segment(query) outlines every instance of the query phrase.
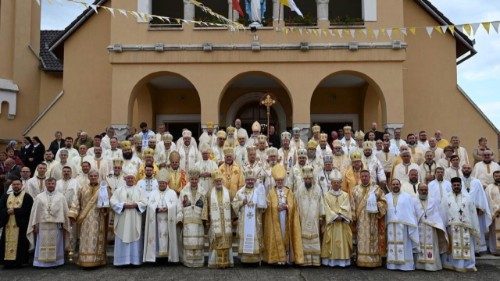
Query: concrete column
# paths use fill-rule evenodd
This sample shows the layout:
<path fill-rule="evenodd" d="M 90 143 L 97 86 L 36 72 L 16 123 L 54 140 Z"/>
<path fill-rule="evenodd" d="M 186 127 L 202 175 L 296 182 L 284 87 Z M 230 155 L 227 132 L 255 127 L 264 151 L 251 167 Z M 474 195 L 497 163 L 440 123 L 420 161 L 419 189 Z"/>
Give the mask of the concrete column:
<path fill-rule="evenodd" d="M 330 23 L 329 20 L 329 12 L 328 8 L 329 2 L 331 0 L 316 0 L 317 6 L 317 26 L 320 28 L 329 28 Z"/>
<path fill-rule="evenodd" d="M 187 20 L 194 20 L 195 14 L 195 6 L 190 2 L 186 0 L 184 0 L 184 19 Z"/>
<path fill-rule="evenodd" d="M 280 4 L 279 0 L 272 0 L 273 2 L 273 27 L 284 26 L 284 20 L 283 22 L 284 16 L 284 12 L 283 5 L 280 5 Z"/>
<path fill-rule="evenodd" d="M 137 3 L 137 12 L 142 13 L 148 14 L 152 14 L 152 0 L 138 0 Z M 147 23 L 150 22 L 146 19 L 138 18 L 136 22 Z"/>

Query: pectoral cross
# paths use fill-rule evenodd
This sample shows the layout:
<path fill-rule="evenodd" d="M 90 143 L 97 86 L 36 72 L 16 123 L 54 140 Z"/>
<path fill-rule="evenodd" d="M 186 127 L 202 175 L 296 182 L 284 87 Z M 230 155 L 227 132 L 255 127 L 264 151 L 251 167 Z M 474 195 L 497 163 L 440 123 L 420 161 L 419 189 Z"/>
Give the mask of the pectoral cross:
<path fill-rule="evenodd" d="M 460 216 L 464 215 L 463 214 L 463 212 L 461 208 L 459 211 Z"/>
<path fill-rule="evenodd" d="M 254 213 L 252 212 L 248 212 L 247 217 L 248 219 L 252 219 L 254 217 Z"/>

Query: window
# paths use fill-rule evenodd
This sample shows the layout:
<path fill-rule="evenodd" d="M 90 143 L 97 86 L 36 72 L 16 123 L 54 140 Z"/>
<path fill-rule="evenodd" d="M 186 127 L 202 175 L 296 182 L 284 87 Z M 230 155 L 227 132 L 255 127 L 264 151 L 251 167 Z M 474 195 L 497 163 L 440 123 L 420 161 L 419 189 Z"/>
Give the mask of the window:
<path fill-rule="evenodd" d="M 284 13 L 283 17 L 285 22 L 285 25 L 290 26 L 317 26 L 317 5 L 315 0 L 294 0 L 295 3 L 304 16 L 302 17 L 285 5 L 284 9 Z"/>
<path fill-rule="evenodd" d="M 161 0 L 152 0 L 152 15 L 164 16 L 174 18 L 178 18 L 182 19 L 184 12 L 184 4 L 183 0 L 167 0 L 169 1 Z M 174 21 L 168 23 L 156 18 L 155 18 L 150 21 L 150 24 L 157 25 L 179 27 L 182 25 Z"/>
<path fill-rule="evenodd" d="M 363 14 L 362 9 L 363 7 L 362 0 L 329 0 L 329 19 L 331 25 L 359 25 L 363 24 Z"/>

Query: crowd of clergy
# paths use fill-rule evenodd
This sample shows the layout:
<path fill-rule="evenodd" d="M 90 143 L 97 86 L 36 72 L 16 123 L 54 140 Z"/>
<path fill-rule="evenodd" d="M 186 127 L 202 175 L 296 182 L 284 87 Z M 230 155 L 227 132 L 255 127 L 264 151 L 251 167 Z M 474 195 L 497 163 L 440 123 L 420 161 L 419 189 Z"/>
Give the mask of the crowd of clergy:
<path fill-rule="evenodd" d="M 408 135 L 404 141 L 398 128 L 392 134 L 376 131 L 376 123 L 368 133 L 353 132 L 349 125 L 329 137 L 317 124 L 311 127 L 312 136 L 304 140 L 299 128 L 281 132 L 277 140 L 261 133 L 261 125 L 255 121 L 249 134 L 237 119 L 235 125 L 219 131 L 209 122 L 197 141 L 186 128 L 177 142 L 161 125 L 156 134 L 143 122 L 140 131 L 119 142 L 112 128 L 91 140 L 82 132 L 76 140 L 59 133 L 32 175 L 29 166 L 18 167 L 11 157 L 5 160 L 5 190 L 0 200 L 0 262 L 5 268 L 20 267 L 31 263 L 36 267 L 56 267 L 72 261 L 81 267 L 98 267 L 107 264 L 107 245 L 114 245 L 113 262 L 115 266 L 140 265 L 144 263 L 181 263 L 188 267 L 204 267 L 207 259 L 209 268 L 232 268 L 235 258 L 241 263 L 311 266 L 348 267 L 352 265 L 369 268 L 385 266 L 391 270 L 419 270 L 436 271 L 444 268 L 459 271 L 476 271 L 476 256 L 486 253 L 500 255 L 500 167 L 484 143 L 472 153 L 474 160 L 469 161 L 469 151 L 461 145 L 456 135 L 447 142 L 438 130 L 429 140 L 425 131 Z"/>

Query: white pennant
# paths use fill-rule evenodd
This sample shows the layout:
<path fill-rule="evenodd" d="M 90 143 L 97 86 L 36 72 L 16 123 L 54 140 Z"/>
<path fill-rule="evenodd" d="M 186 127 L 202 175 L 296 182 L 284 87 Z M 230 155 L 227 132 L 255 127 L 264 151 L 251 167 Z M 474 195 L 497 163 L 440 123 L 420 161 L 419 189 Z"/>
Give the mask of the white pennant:
<path fill-rule="evenodd" d="M 404 34 L 404 36 L 407 36 L 407 28 L 401 28 L 399 29 L 402 34 Z"/>
<path fill-rule="evenodd" d="M 330 35 L 334 37 L 335 36 L 333 30 L 330 29 L 329 31 Z"/>
<path fill-rule="evenodd" d="M 94 10 L 96 14 L 98 14 L 97 7 L 97 6 L 93 4 L 89 6 Z"/>
<path fill-rule="evenodd" d="M 478 30 L 480 25 L 482 24 L 480 23 L 473 23 L 472 25 L 471 23 L 472 29 L 472 35 L 475 35 L 476 34 Z"/>
<path fill-rule="evenodd" d="M 350 33 L 352 38 L 355 38 L 355 30 L 354 29 L 350 29 Z"/>
<path fill-rule="evenodd" d="M 126 17 L 128 17 L 126 10 L 120 9 L 118 9 L 119 12 Z"/>
<path fill-rule="evenodd" d="M 343 38 L 343 30 L 342 29 L 338 29 L 337 32 L 340 38 Z"/>
<path fill-rule="evenodd" d="M 427 35 L 428 33 L 429 37 L 431 37 L 434 29 L 434 27 L 430 26 L 432 27 L 426 27 Z"/>
<path fill-rule="evenodd" d="M 379 32 L 379 29 L 375 29 L 374 28 L 373 33 L 376 39 L 378 38 L 380 30 Z"/>
<path fill-rule="evenodd" d="M 368 35 L 368 33 L 366 28 L 362 30 L 362 32 L 365 36 L 366 38 Z"/>
<path fill-rule="evenodd" d="M 388 39 L 392 39 L 392 32 L 393 32 L 392 28 L 389 28 L 386 30 L 387 36 L 390 38 Z"/>
<path fill-rule="evenodd" d="M 495 21 L 491 23 L 493 24 L 492 25 L 496 32 L 498 33 L 499 31 L 500 21 Z"/>
<path fill-rule="evenodd" d="M 458 29 L 460 32 L 465 33 L 464 26 L 465 25 L 457 25 L 456 24 L 455 29 Z"/>
<path fill-rule="evenodd" d="M 448 27 L 449 26 L 445 25 L 440 27 L 443 33 L 445 34 L 448 28 Z"/>

